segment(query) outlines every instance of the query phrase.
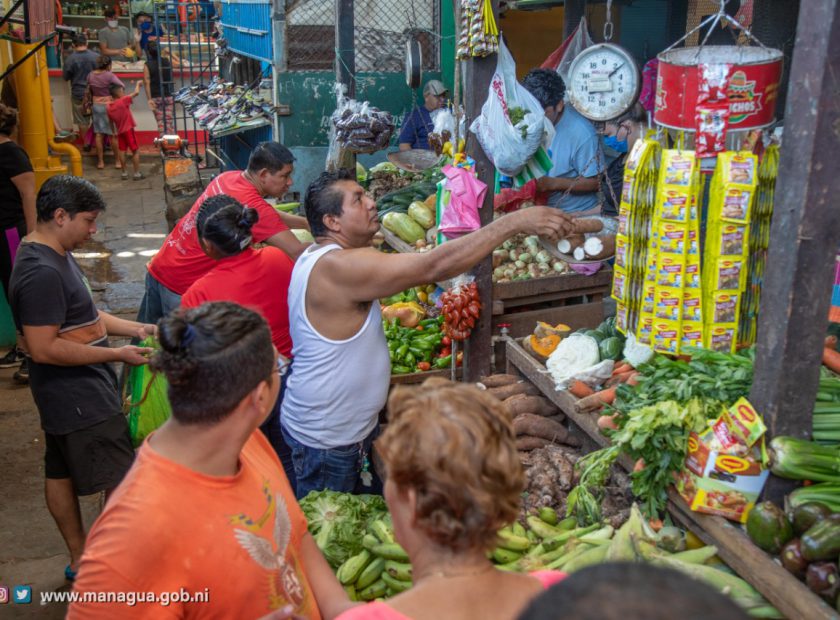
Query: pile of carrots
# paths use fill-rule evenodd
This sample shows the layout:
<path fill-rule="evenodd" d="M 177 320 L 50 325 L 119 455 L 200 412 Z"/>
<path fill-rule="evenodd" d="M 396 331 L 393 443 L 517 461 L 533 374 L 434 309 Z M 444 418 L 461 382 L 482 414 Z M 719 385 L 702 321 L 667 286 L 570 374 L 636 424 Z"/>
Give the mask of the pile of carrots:
<path fill-rule="evenodd" d="M 572 395 L 579 399 L 574 406 L 580 413 L 599 409 L 606 405 L 612 405 L 615 399 L 617 385 L 624 383 L 631 385 L 636 385 L 636 377 L 639 373 L 628 362 L 623 362 L 616 365 L 609 380 L 607 380 L 602 390 L 597 392 L 581 381 L 576 381 L 570 386 L 569 391 Z"/>

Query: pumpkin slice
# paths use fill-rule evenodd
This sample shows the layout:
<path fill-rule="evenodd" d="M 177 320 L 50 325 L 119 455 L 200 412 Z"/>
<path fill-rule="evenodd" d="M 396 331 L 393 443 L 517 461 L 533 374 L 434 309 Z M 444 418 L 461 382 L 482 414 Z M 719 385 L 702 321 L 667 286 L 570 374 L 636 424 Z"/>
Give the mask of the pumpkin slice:
<path fill-rule="evenodd" d="M 561 324 L 554 326 L 546 322 L 538 321 L 535 329 L 533 333 L 539 339 L 541 339 L 551 335 L 555 335 L 561 337 L 561 338 L 566 336 L 571 332 L 571 328 L 567 325 Z"/>
<path fill-rule="evenodd" d="M 562 340 L 561 336 L 555 334 L 551 334 L 544 337 L 540 338 L 533 334 L 523 339 L 523 348 L 536 359 L 542 363 L 546 362 L 548 358 L 554 351 Z"/>

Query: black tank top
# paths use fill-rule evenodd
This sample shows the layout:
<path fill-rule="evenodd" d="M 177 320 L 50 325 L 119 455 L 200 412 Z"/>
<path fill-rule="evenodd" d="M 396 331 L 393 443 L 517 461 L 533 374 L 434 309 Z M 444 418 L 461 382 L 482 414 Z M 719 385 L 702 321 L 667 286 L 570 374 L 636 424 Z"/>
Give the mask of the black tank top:
<path fill-rule="evenodd" d="M 147 60 L 145 65 L 149 68 L 150 82 L 151 98 L 158 98 L 171 96 L 172 72 L 171 64 L 169 58 L 160 58 L 160 68 L 158 65 L 157 59 L 153 60 Z M 162 74 L 163 84 L 161 84 L 161 72 Z"/>

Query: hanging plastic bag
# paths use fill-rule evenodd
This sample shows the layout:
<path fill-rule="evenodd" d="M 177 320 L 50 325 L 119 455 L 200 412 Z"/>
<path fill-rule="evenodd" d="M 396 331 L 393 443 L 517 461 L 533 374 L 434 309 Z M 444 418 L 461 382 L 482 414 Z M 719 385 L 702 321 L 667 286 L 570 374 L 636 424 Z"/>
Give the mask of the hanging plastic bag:
<path fill-rule="evenodd" d="M 568 81 L 567 76 L 572 63 L 579 54 L 584 50 L 593 45 L 593 41 L 589 35 L 586 21 L 584 17 L 571 38 L 571 40 L 563 53 L 562 58 L 556 69 L 568 87 Z"/>
<path fill-rule="evenodd" d="M 476 136 L 488 157 L 502 174 L 513 177 L 520 173 L 529 159 L 541 145 L 548 124 L 543 108 L 533 95 L 517 82 L 515 62 L 503 42 L 500 43 L 497 66 L 489 87 L 487 99 L 483 105 L 481 113 L 471 124 L 470 129 Z"/>
<path fill-rule="evenodd" d="M 445 189 L 448 194 L 448 203 L 443 211 L 440 221 L 439 232 L 451 239 L 478 229 L 481 225 L 478 210 L 483 204 L 487 186 L 476 178 L 473 171 L 448 165 L 441 170 L 446 177 Z"/>
<path fill-rule="evenodd" d="M 128 418 L 130 434 L 134 446 L 138 447 L 148 435 L 161 426 L 171 416 L 171 408 L 167 394 L 168 383 L 163 375 L 155 372 L 147 365 L 130 367 L 126 384 L 126 390 L 125 407 Z M 157 348 L 157 344 L 153 337 L 148 337 L 139 346 Z"/>

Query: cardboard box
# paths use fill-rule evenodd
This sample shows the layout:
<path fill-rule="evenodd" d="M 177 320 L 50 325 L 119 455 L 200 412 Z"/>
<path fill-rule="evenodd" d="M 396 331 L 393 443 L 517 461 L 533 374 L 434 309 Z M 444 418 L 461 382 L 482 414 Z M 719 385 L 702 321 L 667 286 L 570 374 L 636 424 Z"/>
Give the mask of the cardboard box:
<path fill-rule="evenodd" d="M 755 505 L 769 474 L 764 462 L 761 438 L 765 430 L 759 415 L 751 416 L 755 411 L 746 399 L 741 399 L 729 411 L 725 412 L 701 434 L 692 432 L 689 437 L 685 465 L 677 477 L 676 488 L 693 511 L 722 516 L 731 520 L 745 523 L 750 509 Z M 756 418 L 760 425 L 761 433 L 757 431 Z M 749 445 L 745 440 L 753 441 Z"/>

